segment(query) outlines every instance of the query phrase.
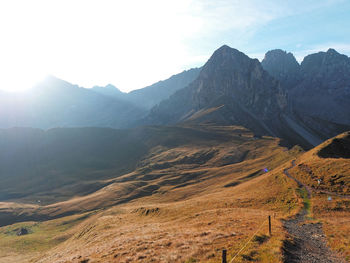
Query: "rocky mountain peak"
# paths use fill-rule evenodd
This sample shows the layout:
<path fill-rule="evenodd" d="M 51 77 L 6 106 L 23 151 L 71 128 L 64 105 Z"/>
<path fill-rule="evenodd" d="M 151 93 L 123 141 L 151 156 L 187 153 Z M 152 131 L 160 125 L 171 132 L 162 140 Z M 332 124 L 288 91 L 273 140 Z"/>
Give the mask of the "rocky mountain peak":
<path fill-rule="evenodd" d="M 286 51 L 279 49 L 275 49 L 267 52 L 262 62 L 263 67 L 276 67 L 277 62 L 278 63 L 284 68 L 298 68 L 299 64 L 292 53 L 290 52 L 287 53 Z"/>
<path fill-rule="evenodd" d="M 265 72 L 257 59 L 252 59 L 236 49 L 231 48 L 225 45 L 215 51 L 203 68 L 196 82 L 196 91 L 194 96 L 194 100 L 198 109 L 208 104 L 222 96 L 227 96 L 235 100 L 246 107 L 250 107 L 255 110 L 257 114 L 264 114 L 260 107 L 268 106 L 262 102 L 270 97 L 276 97 L 272 94 L 277 94 L 278 100 L 271 99 L 275 102 L 279 102 L 273 106 L 283 108 L 284 104 L 284 92 L 280 87 L 278 83 Z M 270 100 L 269 108 L 273 105 Z"/>
<path fill-rule="evenodd" d="M 300 66 L 292 53 L 284 51 L 280 49 L 276 49 L 267 52 L 262 62 L 261 63 L 264 69 L 272 76 L 281 82 L 283 86 L 284 86 L 288 89 L 292 88 L 299 82 L 300 78 Z"/>
<path fill-rule="evenodd" d="M 325 89 L 342 88 L 348 86 L 350 81 L 350 58 L 337 52 L 336 50 L 330 48 L 327 52 L 320 52 L 306 56 L 301 64 L 301 69 L 303 77 L 309 86 L 315 88 L 321 89 Z"/>
<path fill-rule="evenodd" d="M 330 47 L 327 51 L 328 54 L 336 55 L 340 55 L 339 54 L 335 49 L 331 48 Z"/>
<path fill-rule="evenodd" d="M 225 45 L 216 50 L 207 62 L 203 67 L 197 79 L 184 89 L 180 90 L 168 99 L 160 103 L 157 107 L 153 108 L 148 118 L 152 123 L 161 124 L 175 123 L 185 121 L 205 122 L 227 124 L 235 124 L 242 125 L 249 128 L 258 133 L 263 133 L 274 134 L 280 124 L 278 119 L 279 114 L 283 111 L 286 105 L 286 95 L 280 84 L 265 71 L 257 59 L 252 59 L 243 53 Z"/>
<path fill-rule="evenodd" d="M 325 52 L 320 52 L 306 56 L 301 64 L 302 81 L 288 94 L 293 104 L 294 111 L 307 126 L 311 127 L 325 138 L 329 138 L 349 129 L 350 121 L 350 58 L 337 52 L 335 49 L 329 49 Z"/>
<path fill-rule="evenodd" d="M 204 77 L 209 74 L 212 74 L 219 71 L 224 74 L 228 73 L 232 73 L 234 71 L 239 72 L 243 72 L 252 66 L 252 62 L 255 60 L 250 59 L 248 56 L 236 49 L 230 47 L 225 45 L 215 51 L 213 54 L 204 66 L 200 74 L 200 77 Z M 259 62 L 255 61 L 254 63 Z"/>

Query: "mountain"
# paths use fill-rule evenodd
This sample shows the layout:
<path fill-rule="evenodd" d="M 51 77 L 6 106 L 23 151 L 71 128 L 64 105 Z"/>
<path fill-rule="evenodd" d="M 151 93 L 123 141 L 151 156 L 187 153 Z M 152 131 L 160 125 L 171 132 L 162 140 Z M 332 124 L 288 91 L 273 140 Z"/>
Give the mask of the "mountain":
<path fill-rule="evenodd" d="M 124 93 L 110 84 L 105 87 L 101 87 L 97 86 L 93 87 L 94 91 L 99 93 L 124 100 L 132 103 L 133 104 L 146 110 L 148 110 L 163 100 L 168 98 L 171 95 L 178 90 L 183 88 L 189 85 L 193 81 L 197 78 L 201 68 L 192 68 L 192 69 L 184 71 L 178 74 L 174 75 L 167 79 L 158 82 L 144 88 L 132 91 L 128 93 Z"/>
<path fill-rule="evenodd" d="M 173 92 L 186 86 L 196 78 L 200 69 L 195 68 L 175 75 L 166 80 L 158 82 L 145 88 L 127 93 L 122 92 L 114 86 L 110 84 L 104 87 L 99 86 L 95 86 L 91 89 L 85 89 L 54 77 L 50 76 L 27 92 L 23 93 L 12 93 L 0 92 L 0 128 L 19 127 L 30 127 L 46 129 L 56 127 L 104 127 L 123 128 L 136 125 L 137 121 L 146 115 L 149 109 L 164 99 L 168 98 Z"/>
<path fill-rule="evenodd" d="M 168 79 L 161 81 L 146 87 L 138 90 L 134 90 L 128 93 L 127 100 L 137 105 L 141 105 L 147 109 L 151 109 L 151 108 L 167 98 L 178 90 L 183 88 L 187 86 L 197 78 L 199 73 L 201 69 L 199 68 L 191 68 L 193 69 L 183 71 L 183 72 L 172 76 Z"/>
<path fill-rule="evenodd" d="M 219 125 L 226 125 L 231 124 L 244 126 L 253 131 L 258 135 L 267 135 L 278 136 L 287 140 L 290 144 L 297 143 L 309 147 L 319 142 L 319 140 L 313 140 L 312 135 L 297 125 L 293 117 L 285 117 L 287 112 L 287 93 L 280 83 L 268 74 L 262 67 L 257 59 L 252 59 L 235 49 L 225 46 L 216 50 L 208 61 L 203 67 L 197 79 L 187 87 L 178 91 L 167 100 L 161 102 L 158 106 L 154 107 L 144 121 L 145 123 L 162 124 L 170 124 L 183 122 L 188 123 L 213 123 Z"/>
<path fill-rule="evenodd" d="M 104 87 L 100 86 L 95 86 L 91 89 L 96 92 L 104 95 L 113 97 L 118 98 L 123 98 L 123 97 L 125 94 L 113 85 L 112 84 L 108 84 L 108 85 Z"/>
<path fill-rule="evenodd" d="M 330 49 L 326 52 L 321 52 L 306 56 L 301 64 L 301 69 L 303 80 L 291 93 L 291 97 L 296 111 L 303 120 L 303 121 L 312 125 L 318 124 L 323 127 L 315 127 L 319 132 L 325 136 L 331 137 L 336 135 L 343 131 L 341 126 L 347 126 L 346 129 L 350 129 L 350 58 L 337 52 L 333 49 Z M 322 121 L 327 122 L 327 125 L 320 125 Z M 332 127 L 327 127 L 329 125 Z"/>
<path fill-rule="evenodd" d="M 307 247 L 311 256 L 334 258 L 334 262 L 346 262 L 333 253 L 329 252 L 326 244 L 346 260 L 350 255 L 350 202 L 350 133 L 346 132 L 324 142 L 306 153 L 298 146 L 286 149 L 285 143 L 307 145 L 318 144 L 320 138 L 335 127 L 346 127 L 348 74 L 348 58 L 331 50 L 306 57 L 300 67 L 296 84 L 291 84 L 289 75 L 291 56 L 285 52 L 275 51 L 266 57 L 267 70 L 256 59 L 252 59 L 237 50 L 224 45 L 214 53 L 194 80 L 154 107 L 140 123 L 149 125 L 126 129 L 93 127 L 55 128 L 50 129 L 22 128 L 0 129 L 0 262 L 219 262 L 222 258 L 221 248 L 226 248 L 229 256 L 239 251 L 243 240 L 252 240 L 238 260 L 260 262 L 283 262 L 300 254 L 300 247 Z M 125 96 L 111 85 L 88 90 L 55 78 L 50 78 L 23 95 L 0 94 L 0 122 L 38 127 L 93 125 L 109 126 L 128 125 L 146 113 L 119 96 Z M 287 61 L 281 69 L 273 65 L 274 61 Z M 268 218 L 272 220 L 272 235 L 268 235 Z M 332 116 L 339 110 L 344 110 L 344 115 Z M 307 216 L 310 211 L 314 217 L 311 223 Z M 331 105 L 323 105 L 328 95 Z M 296 251 L 289 259 L 285 253 Z M 323 106 L 330 112 L 320 111 Z"/>
<path fill-rule="evenodd" d="M 267 52 L 264 58 L 261 63 L 262 67 L 272 76 L 276 79 L 280 81 L 283 86 L 288 89 L 295 87 L 300 81 L 301 77 L 301 70 L 299 64 L 292 53 L 284 51 L 280 49 L 276 49 Z"/>
<path fill-rule="evenodd" d="M 350 129 L 350 58 L 337 52 L 333 49 L 330 49 L 326 52 L 321 52 L 309 55 L 305 57 L 299 67 L 292 54 L 277 50 L 270 51 L 266 54 L 262 64 L 267 71 L 273 76 L 280 81 L 282 85 L 288 88 L 289 106 L 292 112 L 290 115 L 297 119 L 299 123 L 323 140 L 334 136 Z"/>
<path fill-rule="evenodd" d="M 135 120 L 142 117 L 145 112 L 141 109 L 128 102 L 115 98 L 99 94 L 91 90 L 78 87 L 67 82 L 53 77 L 47 77 L 44 81 L 37 85 L 31 90 L 24 93 L 14 94 L 7 94 L 0 96 L 0 127 L 4 128 L 9 127 L 19 127 L 19 126 L 39 128 L 66 127 L 99 126 L 106 127 L 124 127 L 129 125 Z"/>

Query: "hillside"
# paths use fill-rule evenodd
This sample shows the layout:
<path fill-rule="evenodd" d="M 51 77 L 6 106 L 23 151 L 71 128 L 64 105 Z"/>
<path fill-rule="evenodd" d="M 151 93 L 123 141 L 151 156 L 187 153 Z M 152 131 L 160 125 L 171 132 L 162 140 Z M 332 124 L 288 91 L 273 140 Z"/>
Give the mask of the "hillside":
<path fill-rule="evenodd" d="M 35 202 L 39 200 L 44 203 L 57 201 L 76 195 L 86 194 L 105 186 L 103 180 L 123 174 L 134 169 L 138 160 L 150 149 L 141 138 L 136 135 L 137 129 L 132 135 L 126 130 L 118 130 L 106 128 L 56 128 L 45 131 L 40 129 L 24 128 L 0 129 L 0 201 L 5 200 L 23 198 Z"/>
<path fill-rule="evenodd" d="M 34 204 L 45 205 L 57 215 L 57 202 L 64 207 L 61 213 L 76 213 L 75 205 L 70 205 L 70 201 L 64 201 L 73 197 L 73 201 L 79 203 L 79 212 L 86 203 L 85 209 L 92 210 L 102 206 L 126 202 L 133 199 L 205 181 L 214 176 L 210 169 L 227 171 L 229 165 L 256 158 L 256 154 L 263 155 L 261 151 L 255 150 L 258 142 L 251 132 L 241 127 L 189 126 L 185 127 L 147 127 L 130 130 L 119 130 L 100 128 L 56 129 L 46 131 L 29 129 L 16 129 L 2 130 L 0 134 L 1 152 L 1 201 L 29 202 Z M 272 139 L 261 139 L 259 144 L 274 147 L 279 142 Z"/>
<path fill-rule="evenodd" d="M 306 183 L 310 186 L 320 191 L 327 191 L 342 195 L 350 195 L 350 133 L 346 132 L 328 140 L 301 156 L 296 161 L 296 167 L 291 170 L 295 177 Z M 320 184 L 318 184 L 318 180 L 320 180 Z"/>
<path fill-rule="evenodd" d="M 296 214 L 305 202 L 303 191 L 295 182 L 284 175 L 283 171 L 290 166 L 291 160 L 296 160 L 296 166 L 289 169 L 290 174 L 304 182 L 309 183 L 298 171 L 305 166 L 311 167 L 313 174 L 323 176 L 324 183 L 311 198 L 311 212 L 315 219 L 322 221 L 329 245 L 341 255 L 346 256 L 350 253 L 346 247 L 350 230 L 346 224 L 349 213 L 348 200 L 336 195 L 346 193 L 348 172 L 347 161 L 348 133 L 332 139 L 305 153 L 299 148 L 288 149 L 281 146 L 281 139 L 265 136 L 258 138 L 248 129 L 238 126 L 189 125 L 168 127 L 155 126 L 123 131 L 109 129 L 96 129 L 93 134 L 89 129 L 63 129 L 59 132 L 69 134 L 73 131 L 88 140 L 91 132 L 97 141 L 99 133 L 120 135 L 125 131 L 129 135 L 127 144 L 139 137 L 145 148 L 131 152 L 128 158 L 135 156 L 133 168 L 119 175 L 113 170 L 104 169 L 102 174 L 93 173 L 95 182 L 99 182 L 99 188 L 79 196 L 66 194 L 63 201 L 39 203 L 29 197 L 9 200 L 0 203 L 0 262 L 88 262 L 131 261 L 154 262 L 194 262 L 219 262 L 222 248 L 228 248 L 229 260 L 261 225 L 266 224 L 238 258 L 238 262 L 253 260 L 261 262 L 279 262 L 283 260 L 283 249 L 287 237 L 281 220 Z M 266 217 L 273 214 L 273 237 L 267 237 Z M 332 201 L 328 203 L 322 191 L 336 191 Z M 125 160 L 124 153 L 119 156 L 112 152 L 111 163 Z M 15 235 L 23 227 L 30 233 L 21 237 Z M 333 172 L 339 175 L 343 172 L 343 182 L 334 179 Z M 105 159 L 103 153 L 97 151 L 95 158 Z M 41 198 L 50 197 L 51 193 L 41 192 Z M 126 148 L 110 147 L 118 153 Z M 93 153 L 85 150 L 84 159 Z M 99 141 L 102 149 L 107 145 Z M 328 170 L 329 177 L 321 172 Z M 75 159 L 81 154 L 72 155 Z M 317 162 L 321 159 L 328 162 Z"/>
<path fill-rule="evenodd" d="M 197 260 L 216 262 L 220 256 L 220 248 L 227 247 L 232 255 L 270 214 L 277 213 L 277 218 L 298 210 L 299 198 L 294 190 L 295 184 L 283 176 L 282 169 L 285 163 L 301 153 L 298 149 L 287 150 L 279 145 L 280 140 L 271 137 L 255 138 L 249 130 L 236 126 L 214 126 L 203 125 L 179 127 L 149 127 L 144 130 L 137 130 L 138 136 L 143 137 L 149 150 L 137 163 L 136 170 L 110 179 L 102 180 L 107 185 L 96 192 L 64 201 L 50 204 L 23 204 L 24 198 L 0 203 L 0 219 L 2 225 L 22 221 L 20 223 L 0 228 L 0 258 L 8 262 L 15 262 L 19 260 L 23 262 L 81 262 L 88 259 L 92 262 L 111 261 L 136 261 L 151 262 L 155 260 L 159 262 Z M 282 258 L 279 248 L 283 237 L 282 226 L 278 219 L 273 219 L 276 236 L 260 243 L 255 240 L 243 255 L 268 262 Z M 18 237 L 14 234 L 19 227 L 26 227 L 31 234 Z M 266 229 L 259 235 L 265 240 Z"/>
<path fill-rule="evenodd" d="M 290 170 L 290 174 L 309 187 L 312 192 L 311 205 L 311 213 L 313 217 L 323 223 L 325 232 L 329 243 L 333 249 L 345 255 L 348 260 L 350 259 L 350 228 L 349 224 L 350 212 L 350 147 L 349 143 L 350 139 L 350 133 L 346 132 L 328 140 L 315 148 L 298 157 L 295 162 L 296 166 Z"/>
<path fill-rule="evenodd" d="M 130 172 L 140 166 L 147 172 L 143 159 L 154 151 L 159 154 L 170 149 L 187 146 L 189 152 L 191 146 L 205 149 L 210 145 L 226 142 L 232 136 L 227 131 L 221 139 L 221 131 L 213 132 L 204 128 L 176 127 L 142 127 L 129 130 L 119 130 L 107 128 L 56 128 L 45 131 L 40 129 L 24 128 L 0 129 L 0 155 L 1 201 L 15 199 L 28 200 L 32 202 L 39 200 L 44 203 L 56 202 L 73 196 L 82 195 L 95 191 L 108 183 L 108 179 L 115 178 Z M 188 162 L 200 162 L 201 158 L 212 158 L 216 153 L 211 149 L 208 153 L 199 151 L 198 154 L 193 148 L 194 159 L 189 158 Z M 181 151 L 176 155 L 181 157 Z M 242 128 L 242 133 L 247 131 Z M 183 156 L 185 162 L 187 157 Z M 166 165 L 171 166 L 172 162 Z"/>

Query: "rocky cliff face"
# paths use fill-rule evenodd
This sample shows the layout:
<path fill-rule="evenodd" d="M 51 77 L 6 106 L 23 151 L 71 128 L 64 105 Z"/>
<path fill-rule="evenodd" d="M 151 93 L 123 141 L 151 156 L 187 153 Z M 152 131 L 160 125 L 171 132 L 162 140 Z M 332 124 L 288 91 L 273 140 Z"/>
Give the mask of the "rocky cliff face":
<path fill-rule="evenodd" d="M 156 107 L 152 109 L 151 113 L 148 117 L 147 122 L 159 124 L 167 124 L 187 121 L 194 122 L 211 122 L 223 124 L 236 124 L 243 125 L 253 130 L 254 132 L 274 135 L 278 135 L 281 124 L 279 120 L 281 112 L 285 109 L 287 101 L 285 92 L 278 81 L 271 77 L 262 67 L 258 60 L 250 58 L 243 53 L 231 48 L 227 46 L 223 46 L 215 52 L 204 66 L 197 79 L 186 88 L 179 91 Z"/>
<path fill-rule="evenodd" d="M 301 72 L 299 64 L 292 53 L 288 53 L 285 51 L 279 49 L 275 49 L 267 52 L 261 64 L 266 71 L 272 76 L 276 79 L 280 81 L 282 85 L 288 89 L 290 89 L 294 87 L 300 82 L 301 78 Z"/>
<path fill-rule="evenodd" d="M 282 85 L 288 88 L 289 105 L 290 111 L 289 115 L 297 120 L 309 130 L 320 138 L 325 139 L 336 135 L 350 129 L 350 58 L 337 52 L 333 49 L 330 49 L 326 52 L 321 52 L 306 56 L 299 67 L 291 53 L 287 53 L 280 50 L 274 50 L 267 52 L 262 64 L 267 71 L 273 76 L 280 81 Z"/>
<path fill-rule="evenodd" d="M 305 57 L 301 65 L 302 80 L 290 93 L 293 110 L 299 117 L 306 124 L 325 139 L 336 135 L 350 129 L 350 58 L 337 52 L 333 49 L 330 49 L 326 52 L 321 52 Z"/>
<path fill-rule="evenodd" d="M 259 118 L 263 120 L 268 119 L 283 109 L 286 104 L 286 94 L 277 81 L 264 71 L 257 59 L 251 59 L 243 53 L 231 48 L 227 46 L 223 46 L 215 52 L 203 68 L 197 81 L 193 100 L 194 106 L 198 109 L 209 104 L 213 101 L 222 96 L 226 96 L 234 100 L 240 105 Z"/>

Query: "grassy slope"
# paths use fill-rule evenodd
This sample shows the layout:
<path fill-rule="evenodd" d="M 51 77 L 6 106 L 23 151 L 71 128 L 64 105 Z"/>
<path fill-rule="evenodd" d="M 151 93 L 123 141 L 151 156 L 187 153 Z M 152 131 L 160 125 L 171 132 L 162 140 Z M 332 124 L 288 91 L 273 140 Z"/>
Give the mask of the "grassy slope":
<path fill-rule="evenodd" d="M 68 234 L 72 236 L 58 245 L 50 242 L 45 246 L 33 243 L 40 255 L 21 249 L 23 237 L 7 236 L 8 240 L 17 251 L 21 250 L 24 257 L 28 252 L 33 262 L 80 262 L 88 257 L 91 262 L 130 262 L 137 261 L 148 262 L 189 261 L 218 262 L 222 248 L 228 248 L 229 259 L 246 241 L 249 237 L 269 215 L 277 214 L 273 221 L 273 238 L 266 238 L 267 230 L 266 222 L 259 234 L 259 238 L 252 242 L 239 257 L 239 261 L 254 259 L 264 262 L 277 262 L 281 260 L 280 246 L 284 235 L 279 219 L 297 211 L 300 201 L 295 191 L 296 185 L 282 174 L 283 168 L 288 165 L 288 161 L 300 154 L 298 149 L 288 150 L 279 146 L 279 141 L 272 138 L 255 139 L 250 132 L 239 127 L 203 127 L 169 128 L 165 131 L 157 130 L 150 134 L 164 141 L 160 145 L 154 146 L 146 157 L 140 161 L 135 171 L 108 181 L 109 185 L 93 194 L 38 208 L 25 208 L 32 212 L 50 216 L 61 215 L 70 211 L 78 214 L 88 210 L 107 207 L 79 224 L 59 233 L 55 232 L 56 227 L 43 231 L 48 239 Z M 7 262 L 18 261 L 14 253 L 11 257 L 7 257 Z M 8 249 L 0 247 L 0 255 L 4 255 Z M 182 131 L 177 141 L 171 139 Z M 271 172 L 264 174 L 262 168 L 268 168 Z M 43 223 L 59 222 L 65 218 Z"/>
<path fill-rule="evenodd" d="M 104 128 L 59 128 L 46 131 L 28 128 L 0 129 L 0 201 L 8 201 L 12 200 L 35 203 L 40 200 L 42 204 L 48 204 L 69 199 L 75 196 L 82 196 L 94 192 L 107 184 L 109 179 L 114 178 L 134 170 L 138 162 L 152 149 L 157 146 L 163 149 L 173 148 L 183 145 L 206 145 L 207 141 L 212 144 L 216 142 L 224 142 L 229 136 L 221 137 L 221 133 L 214 133 L 204 130 L 179 127 L 143 127 L 138 129 L 128 130 L 119 130 Z"/>
<path fill-rule="evenodd" d="M 296 159 L 296 167 L 290 170 L 291 175 L 297 178 L 301 181 L 313 187 L 316 191 L 320 190 L 332 192 L 342 195 L 350 195 L 350 159 L 340 157 L 336 151 L 330 152 L 329 149 L 338 150 L 332 146 L 335 139 L 339 141 L 345 138 L 349 138 L 349 132 L 340 135 L 327 141 Z M 338 196 L 319 193 L 315 193 L 311 199 L 312 209 L 312 216 L 316 219 L 321 220 L 324 224 L 324 229 L 331 247 L 350 260 L 350 199 L 343 198 Z M 319 153 L 327 151 L 327 158 L 321 157 Z M 322 179 L 319 186 L 316 179 Z M 328 202 L 328 196 L 332 196 L 332 200 Z"/>
<path fill-rule="evenodd" d="M 49 249 L 63 242 L 71 237 L 75 232 L 74 227 L 76 226 L 88 217 L 89 217 L 89 214 L 82 214 L 44 222 L 23 222 L 0 228 L 0 263 L 15 262 L 27 262 L 32 258 L 38 256 L 41 252 Z M 26 228 L 29 234 L 21 236 L 17 236 L 17 232 L 22 227 Z"/>
<path fill-rule="evenodd" d="M 160 203 L 153 197 L 126 205 L 114 207 L 100 213 L 96 217 L 85 222 L 75 236 L 40 258 L 39 262 L 54 262 L 61 258 L 65 262 L 78 262 L 82 259 L 90 259 L 90 262 L 111 262 L 115 260 L 122 262 L 166 262 L 173 261 L 178 262 L 189 261 L 218 262 L 223 247 L 228 249 L 229 258 L 240 249 L 249 238 L 265 220 L 264 226 L 258 234 L 260 238 L 248 245 L 248 246 L 238 258 L 238 263 L 250 257 L 261 262 L 277 262 L 281 260 L 280 246 L 284 235 L 279 218 L 286 215 L 290 204 L 293 209 L 297 208 L 298 199 L 293 190 L 296 185 L 281 175 L 281 170 L 274 173 L 262 176 L 246 183 L 182 201 Z M 273 238 L 267 238 L 267 224 L 266 220 L 268 215 L 273 215 Z M 32 261 L 36 262 L 38 258 Z"/>

